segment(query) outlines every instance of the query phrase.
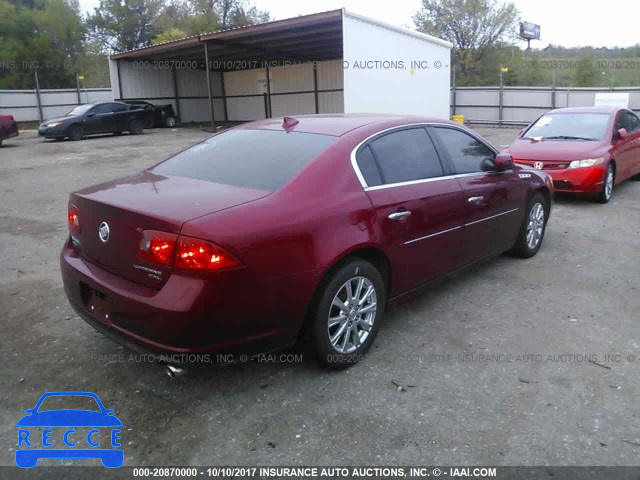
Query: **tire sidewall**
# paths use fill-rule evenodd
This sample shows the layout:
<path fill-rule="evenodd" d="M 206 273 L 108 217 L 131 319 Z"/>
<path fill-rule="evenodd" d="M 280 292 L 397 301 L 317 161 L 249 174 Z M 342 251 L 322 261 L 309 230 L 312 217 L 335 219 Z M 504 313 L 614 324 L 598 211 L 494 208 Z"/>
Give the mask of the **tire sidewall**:
<path fill-rule="evenodd" d="M 542 194 L 536 192 L 529 200 L 523 224 L 519 236 L 517 244 L 517 250 L 520 255 L 525 258 L 533 257 L 541 247 L 545 236 L 549 210 L 548 206 Z M 534 206 L 538 203 L 542 205 L 545 217 L 541 237 L 536 245 L 533 249 L 529 247 L 526 237 L 527 235 L 527 229 L 531 212 Z"/>
<path fill-rule="evenodd" d="M 605 172 L 605 174 L 602 192 L 601 193 L 599 199 L 602 203 L 607 203 L 612 198 L 615 181 L 615 170 L 612 164 L 609 163 Z M 607 198 L 606 191 L 606 185 L 610 174 L 613 178 L 612 179 L 612 187 L 611 192 Z"/>
<path fill-rule="evenodd" d="M 350 261 L 335 271 L 323 287 L 314 305 L 314 310 L 311 314 L 312 325 L 310 326 L 311 340 L 318 360 L 322 365 L 334 369 L 343 369 L 361 360 L 373 343 L 376 337 L 383 317 L 386 300 L 386 290 L 383 279 L 379 271 L 370 263 L 364 260 L 357 259 Z M 331 304 L 335 296 L 346 281 L 356 276 L 362 276 L 368 279 L 374 287 L 377 299 L 377 310 L 372 329 L 365 341 L 354 351 L 348 354 L 341 354 L 334 349 L 329 340 L 327 323 Z"/>
<path fill-rule="evenodd" d="M 142 133 L 144 129 L 144 123 L 139 120 L 135 119 L 130 121 L 129 126 L 129 130 L 130 134 L 134 135 L 138 135 Z"/>
<path fill-rule="evenodd" d="M 173 128 L 175 125 L 176 124 L 175 117 L 171 116 L 170 116 L 165 119 L 165 127 L 169 128 Z"/>
<path fill-rule="evenodd" d="M 73 124 L 75 125 L 70 126 L 68 132 L 68 138 L 72 141 L 76 141 L 81 140 L 84 136 L 84 130 L 82 126 L 77 124 Z M 73 135 L 73 132 L 78 132 L 78 135 Z"/>

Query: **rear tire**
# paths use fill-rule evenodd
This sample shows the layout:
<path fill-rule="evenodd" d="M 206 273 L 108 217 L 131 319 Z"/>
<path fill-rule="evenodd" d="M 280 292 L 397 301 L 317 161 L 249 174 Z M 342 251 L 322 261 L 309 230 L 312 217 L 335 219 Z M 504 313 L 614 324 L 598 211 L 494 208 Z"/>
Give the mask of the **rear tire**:
<path fill-rule="evenodd" d="M 370 263 L 361 259 L 354 258 L 336 270 L 321 288 L 309 314 L 308 325 L 309 346 L 311 346 L 320 365 L 327 368 L 337 370 L 346 368 L 360 361 L 374 342 L 382 320 L 386 299 L 386 291 L 383 279 L 379 271 Z"/>
<path fill-rule="evenodd" d="M 529 258 L 534 256 L 539 249 L 542 243 L 546 229 L 547 217 L 549 210 L 549 206 L 544 196 L 540 193 L 535 193 L 529 201 L 526 215 L 524 220 L 514 247 L 511 251 L 514 255 L 523 258 Z"/>
<path fill-rule="evenodd" d="M 167 128 L 171 128 L 175 127 L 176 123 L 176 121 L 175 117 L 171 116 L 170 116 L 165 119 L 165 125 Z"/>
<path fill-rule="evenodd" d="M 128 129 L 131 135 L 138 135 L 142 133 L 144 128 L 144 124 L 139 120 L 134 119 L 129 122 Z"/>
<path fill-rule="evenodd" d="M 608 203 L 612 196 L 615 180 L 615 170 L 614 166 L 610 163 L 607 167 L 605 174 L 603 187 L 601 192 L 596 196 L 596 201 L 600 203 L 604 204 Z"/>
<path fill-rule="evenodd" d="M 68 138 L 72 141 L 77 141 L 83 139 L 85 135 L 84 128 L 80 125 L 73 125 L 68 128 L 67 134 Z"/>

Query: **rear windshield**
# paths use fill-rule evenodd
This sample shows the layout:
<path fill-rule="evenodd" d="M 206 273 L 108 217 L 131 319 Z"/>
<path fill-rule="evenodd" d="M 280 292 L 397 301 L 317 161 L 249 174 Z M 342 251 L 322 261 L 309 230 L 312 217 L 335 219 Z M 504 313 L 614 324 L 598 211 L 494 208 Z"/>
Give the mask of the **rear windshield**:
<path fill-rule="evenodd" d="M 559 113 L 543 115 L 539 120 L 526 131 L 522 138 L 529 138 L 540 137 L 551 140 L 601 140 L 606 135 L 610 119 L 610 114 L 604 113 Z"/>
<path fill-rule="evenodd" d="M 331 145 L 337 141 L 337 137 L 315 134 L 293 132 L 260 130 L 230 130 L 219 134 L 178 154 L 154 168 L 152 172 L 160 174 L 187 177 L 224 184 L 269 191 L 275 191 L 291 179 L 317 156 Z"/>

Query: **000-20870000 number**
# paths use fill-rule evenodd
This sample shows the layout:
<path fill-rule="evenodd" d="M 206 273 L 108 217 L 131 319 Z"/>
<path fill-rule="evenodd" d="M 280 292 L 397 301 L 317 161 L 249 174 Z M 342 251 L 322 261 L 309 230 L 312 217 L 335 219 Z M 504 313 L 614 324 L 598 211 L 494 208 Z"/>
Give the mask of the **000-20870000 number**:
<path fill-rule="evenodd" d="M 176 477 L 180 478 L 187 477 L 197 477 L 199 472 L 197 468 L 173 467 L 153 467 L 151 468 L 137 467 L 133 469 L 133 477 Z"/>

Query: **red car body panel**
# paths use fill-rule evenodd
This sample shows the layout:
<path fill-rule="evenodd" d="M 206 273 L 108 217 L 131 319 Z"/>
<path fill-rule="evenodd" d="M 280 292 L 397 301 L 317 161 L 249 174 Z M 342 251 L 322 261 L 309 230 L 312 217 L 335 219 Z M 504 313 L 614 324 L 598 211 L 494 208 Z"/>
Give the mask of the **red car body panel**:
<path fill-rule="evenodd" d="M 390 268 L 389 297 L 394 301 L 416 292 L 423 284 L 479 257 L 501 253 L 513 245 L 524 219 L 526 203 L 534 191 L 549 191 L 550 179 L 543 173 L 517 166 L 510 172 L 441 177 L 436 181 L 364 191 L 349 157 L 362 141 L 381 131 L 415 122 L 426 124 L 434 122 L 469 131 L 450 122 L 397 116 L 335 116 L 298 117 L 294 131 L 336 135 L 336 141 L 275 192 L 242 188 L 179 177 L 157 175 L 152 168 L 139 174 L 72 193 L 70 200 L 79 210 L 81 232 L 75 242 L 71 237 L 61 252 L 61 268 L 65 291 L 71 303 L 84 319 L 106 334 L 133 347 L 177 353 L 238 350 L 254 353 L 287 346 L 295 342 L 315 292 L 329 271 L 352 252 L 374 252 L 386 260 Z M 155 229 L 205 239 L 223 248 L 242 263 L 238 268 L 209 272 L 160 267 L 134 256 L 142 229 Z M 97 241 L 98 224 L 106 219 L 114 226 L 109 248 Z M 235 127 L 241 129 L 282 129 L 282 119 L 271 119 Z M 414 210 L 408 219 L 391 223 L 388 213 L 405 209 Z M 466 200 L 469 193 L 481 192 L 486 200 L 473 207 Z M 494 221 L 474 223 L 479 217 L 496 215 Z M 147 269 L 156 270 L 158 278 L 147 277 Z"/>
<path fill-rule="evenodd" d="M 611 115 L 606 135 L 602 140 L 596 141 L 537 141 L 518 137 L 506 150 L 513 156 L 514 162 L 534 167 L 542 165 L 542 169 L 553 178 L 555 192 L 595 194 L 602 191 L 606 169 L 611 161 L 615 162 L 616 170 L 615 185 L 635 175 L 640 174 L 640 130 L 631 133 L 625 139 L 614 139 L 616 115 L 625 109 L 611 107 L 586 107 L 584 108 L 570 108 L 555 110 L 548 113 L 561 112 L 607 113 Z M 570 161 L 589 158 L 605 158 L 604 163 L 593 167 L 569 168 Z"/>
<path fill-rule="evenodd" d="M 17 124 L 12 115 L 0 115 L 0 140 L 3 140 L 15 137 L 19 135 Z"/>

